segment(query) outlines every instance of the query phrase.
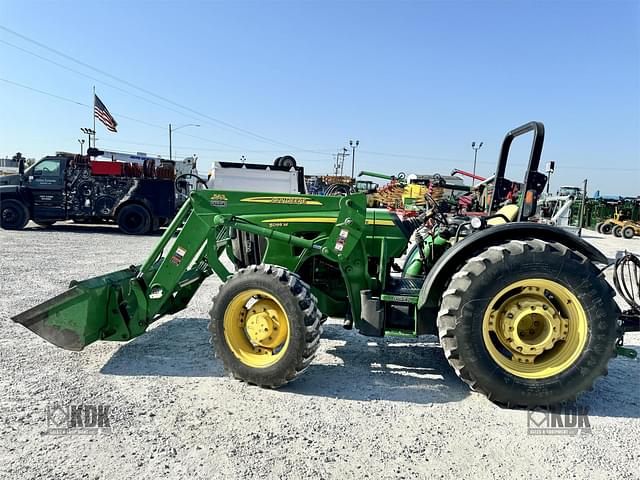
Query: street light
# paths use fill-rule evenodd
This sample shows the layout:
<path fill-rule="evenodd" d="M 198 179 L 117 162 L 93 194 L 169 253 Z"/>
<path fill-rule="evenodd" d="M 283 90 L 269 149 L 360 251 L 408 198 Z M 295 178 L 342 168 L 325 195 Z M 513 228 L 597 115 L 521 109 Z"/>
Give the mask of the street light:
<path fill-rule="evenodd" d="M 349 145 L 351 146 L 352 152 L 352 163 L 351 176 L 355 183 L 354 171 L 355 163 L 355 150 L 359 145 L 359 140 L 354 141 L 350 139 Z"/>
<path fill-rule="evenodd" d="M 85 140 L 83 139 L 78 139 L 78 141 L 80 144 L 81 150 L 80 154 L 82 157 L 83 153 L 83 146 L 85 142 Z"/>
<path fill-rule="evenodd" d="M 200 125 L 198 124 L 187 124 L 174 128 L 173 129 L 171 124 L 169 124 L 169 160 L 172 160 L 172 133 L 177 130 L 183 128 L 191 126 L 196 127 L 200 127 Z"/>
<path fill-rule="evenodd" d="M 474 150 L 474 160 L 473 169 L 472 186 L 474 186 L 475 182 L 476 169 L 477 159 L 478 150 L 483 146 L 483 142 L 480 142 L 477 146 L 475 141 L 473 141 L 471 145 L 473 150 Z"/>
<path fill-rule="evenodd" d="M 80 129 L 82 133 L 88 135 L 88 148 L 92 147 L 91 146 L 91 136 L 93 136 L 94 138 L 93 147 L 95 148 L 95 130 L 90 128 L 84 127 Z"/>

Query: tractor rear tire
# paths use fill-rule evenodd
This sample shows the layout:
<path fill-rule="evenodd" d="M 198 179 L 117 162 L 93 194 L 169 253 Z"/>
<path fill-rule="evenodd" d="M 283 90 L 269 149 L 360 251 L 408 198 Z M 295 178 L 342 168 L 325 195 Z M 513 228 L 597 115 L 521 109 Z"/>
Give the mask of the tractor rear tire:
<path fill-rule="evenodd" d="M 595 230 L 599 233 L 603 233 L 602 231 L 602 227 L 604 224 L 604 222 L 598 222 L 595 226 Z"/>
<path fill-rule="evenodd" d="M 618 225 L 615 225 L 612 230 L 612 232 L 614 236 L 619 238 L 622 237 L 622 226 Z"/>
<path fill-rule="evenodd" d="M 22 203 L 16 200 L 2 200 L 0 207 L 0 225 L 3 229 L 10 230 L 23 230 L 29 221 L 29 212 L 26 206 Z"/>
<path fill-rule="evenodd" d="M 264 387 L 277 388 L 300 376 L 312 362 L 318 348 L 321 334 L 323 316 L 317 306 L 315 297 L 311 294 L 309 286 L 301 280 L 299 276 L 281 267 L 269 265 L 252 265 L 235 273 L 221 286 L 213 302 L 209 327 L 211 340 L 216 356 L 221 359 L 225 369 L 236 379 Z"/>
<path fill-rule="evenodd" d="M 610 223 L 604 222 L 601 227 L 600 233 L 607 235 L 611 234 L 613 229 L 613 225 Z"/>
<path fill-rule="evenodd" d="M 619 311 L 613 298 L 615 294 L 604 278 L 586 257 L 559 244 L 534 239 L 525 241 L 512 241 L 490 247 L 468 261 L 452 278 L 444 294 L 437 320 L 440 339 L 448 361 L 462 380 L 494 402 L 505 405 L 528 407 L 559 404 L 573 400 L 581 393 L 591 388 L 597 378 L 607 373 L 607 364 L 613 356 L 618 333 L 617 320 Z"/>
<path fill-rule="evenodd" d="M 124 206 L 119 212 L 117 216 L 117 224 L 122 232 L 129 235 L 142 235 L 146 234 L 150 231 L 152 224 L 152 220 L 148 210 L 142 205 L 132 203 Z"/>
<path fill-rule="evenodd" d="M 634 227 L 630 226 L 626 226 L 628 227 L 624 227 L 622 231 L 622 236 L 626 239 L 631 239 L 633 238 L 635 234 L 635 230 Z"/>

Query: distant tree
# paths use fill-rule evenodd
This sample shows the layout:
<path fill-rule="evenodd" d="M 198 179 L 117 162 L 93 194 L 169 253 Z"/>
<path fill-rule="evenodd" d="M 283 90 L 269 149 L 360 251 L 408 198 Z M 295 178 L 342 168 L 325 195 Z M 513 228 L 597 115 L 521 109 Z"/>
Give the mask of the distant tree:
<path fill-rule="evenodd" d="M 36 162 L 36 159 L 34 157 L 30 157 L 25 160 L 25 166 L 28 167 L 32 165 Z"/>

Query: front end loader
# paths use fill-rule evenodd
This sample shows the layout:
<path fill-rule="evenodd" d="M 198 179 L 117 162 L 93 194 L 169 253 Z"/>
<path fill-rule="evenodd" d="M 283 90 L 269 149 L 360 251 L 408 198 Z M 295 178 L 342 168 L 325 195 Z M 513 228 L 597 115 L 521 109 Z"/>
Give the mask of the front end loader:
<path fill-rule="evenodd" d="M 63 349 L 80 350 L 96 340 L 127 341 L 140 335 L 157 319 L 184 309 L 204 280 L 214 274 L 223 282 L 212 305 L 210 331 L 216 353 L 232 376 L 259 386 L 278 387 L 296 378 L 312 363 L 327 315 L 345 318 L 345 326 L 370 336 L 397 335 L 401 336 L 438 335 L 446 356 L 461 379 L 497 403 L 524 406 L 549 405 L 573 399 L 603 374 L 624 333 L 612 291 L 597 265 L 607 263 L 607 258 L 584 240 L 561 229 L 529 222 L 547 178 L 537 172 L 544 134 L 543 124 L 532 122 L 507 133 L 499 159 L 489 215 L 469 221 L 451 218 L 427 195 L 427 206 L 420 214 L 404 217 L 391 210 L 366 208 L 366 195 L 324 196 L 205 190 L 193 191 L 144 264 L 72 284 L 67 292 L 14 317 L 16 321 Z M 511 183 L 503 177 L 512 139 L 529 132 L 534 134 L 529 166 L 517 204 L 500 205 Z M 414 247 L 406 254 L 411 238 L 415 238 Z"/>

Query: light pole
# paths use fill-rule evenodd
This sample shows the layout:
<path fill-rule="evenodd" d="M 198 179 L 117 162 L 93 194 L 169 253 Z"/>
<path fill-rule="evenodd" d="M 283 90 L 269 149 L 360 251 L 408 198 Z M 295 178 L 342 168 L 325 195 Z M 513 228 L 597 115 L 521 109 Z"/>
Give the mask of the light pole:
<path fill-rule="evenodd" d="M 350 139 L 349 145 L 351 146 L 352 152 L 352 163 L 351 176 L 355 183 L 354 171 L 355 165 L 355 150 L 359 145 L 359 140 L 354 141 Z"/>
<path fill-rule="evenodd" d="M 91 148 L 91 138 L 93 135 L 94 139 L 93 146 L 95 149 L 95 130 L 90 128 L 84 127 L 80 129 L 82 133 L 88 135 L 88 148 Z"/>
<path fill-rule="evenodd" d="M 78 141 L 80 144 L 81 151 L 80 154 L 82 157 L 83 153 L 83 146 L 85 142 L 85 140 L 83 139 L 78 139 Z"/>
<path fill-rule="evenodd" d="M 475 182 L 476 169 L 477 159 L 478 150 L 483 146 L 483 142 L 480 142 L 477 146 L 475 141 L 473 141 L 471 145 L 473 150 L 474 150 L 474 160 L 473 169 L 472 186 L 474 186 Z"/>
<path fill-rule="evenodd" d="M 187 124 L 174 128 L 172 128 L 172 124 L 169 124 L 169 160 L 172 160 L 172 133 L 177 130 L 183 128 L 191 126 L 196 127 L 200 127 L 200 125 L 198 124 Z"/>

